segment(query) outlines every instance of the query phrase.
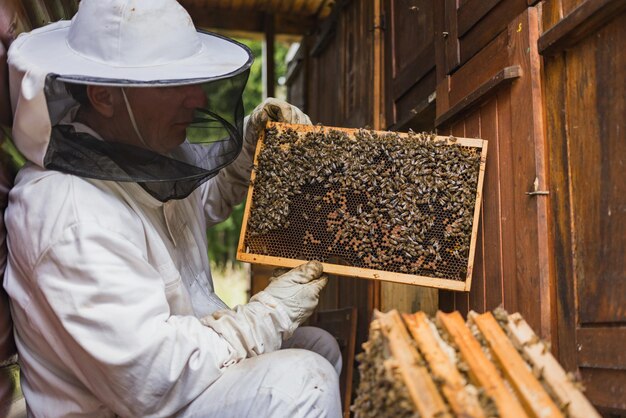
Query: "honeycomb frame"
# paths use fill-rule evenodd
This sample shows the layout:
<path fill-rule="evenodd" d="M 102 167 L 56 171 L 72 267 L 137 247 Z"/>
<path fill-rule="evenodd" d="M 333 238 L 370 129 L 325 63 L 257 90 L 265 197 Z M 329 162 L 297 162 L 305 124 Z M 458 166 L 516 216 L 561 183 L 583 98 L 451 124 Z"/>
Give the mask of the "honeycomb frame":
<path fill-rule="evenodd" d="M 255 156 L 255 169 L 252 173 L 237 253 L 237 259 L 246 262 L 291 268 L 313 259 L 321 260 L 325 273 L 461 291 L 470 291 L 487 150 L 487 141 L 473 138 L 459 138 L 409 133 L 403 133 L 307 125 L 297 125 L 269 122 L 259 139 Z M 452 259 L 451 244 L 422 255 L 406 252 L 407 263 L 398 253 L 400 245 L 396 240 L 405 228 L 403 222 L 407 221 L 411 226 L 414 210 L 403 206 L 408 218 L 394 217 L 394 225 L 381 223 L 382 215 L 378 214 L 372 227 L 371 220 L 372 201 L 382 202 L 375 193 L 382 193 L 374 179 L 374 187 L 363 188 L 345 193 L 347 169 L 329 165 L 324 170 L 335 171 L 326 183 L 317 183 L 310 178 L 299 181 L 296 192 L 287 197 L 282 193 L 276 193 L 274 208 L 268 209 L 255 202 L 255 198 L 261 200 L 268 191 L 262 188 L 271 182 L 266 172 L 259 175 L 258 170 L 268 166 L 259 163 L 259 158 L 265 147 L 266 133 L 291 134 L 299 142 L 309 135 L 324 135 L 324 140 L 335 134 L 341 141 L 341 135 L 353 141 L 375 138 L 375 144 L 393 144 L 387 139 L 405 141 L 422 141 L 426 145 L 448 153 L 463 149 L 470 153 L 474 165 L 470 174 L 476 187 L 462 189 L 464 197 L 468 191 L 475 192 L 472 196 L 467 196 L 465 206 L 472 211 L 465 213 L 465 228 L 453 239 L 465 240 L 464 255 L 455 254 Z M 428 224 L 439 232 L 437 238 L 428 238 L 429 230 L 424 226 L 429 244 L 438 245 L 442 233 L 453 235 L 449 232 L 453 223 L 448 215 L 439 215 L 443 210 L 443 201 Z M 364 235 L 365 241 L 375 241 L 376 253 L 367 253 L 365 260 L 354 258 L 364 253 L 358 246 Z M 293 174 L 287 179 L 289 165 L 281 161 L 278 172 L 271 171 L 272 177 L 294 182 Z M 449 262 L 457 271 L 454 277 L 441 276 L 446 267 L 436 267 Z M 361 225 L 370 235 L 357 234 L 351 225 Z M 427 206 L 432 212 L 437 203 L 421 202 L 420 207 Z M 412 194 L 413 183 L 409 182 L 402 189 Z M 350 224 L 345 222 L 339 227 L 342 217 L 350 217 Z M 266 222 L 259 222 L 259 213 L 263 213 L 262 219 L 271 218 Z M 403 142 L 396 142 L 396 149 L 403 149 Z M 362 213 L 365 220 L 363 226 L 359 222 Z M 431 196 L 427 191 L 421 190 L 422 195 Z M 441 231 L 447 221 L 446 232 Z M 309 232 L 309 227 L 317 229 Z M 339 190 L 338 182 L 343 185 Z M 280 147 L 290 146 L 284 143 Z M 269 230 L 260 230 L 260 226 Z"/>

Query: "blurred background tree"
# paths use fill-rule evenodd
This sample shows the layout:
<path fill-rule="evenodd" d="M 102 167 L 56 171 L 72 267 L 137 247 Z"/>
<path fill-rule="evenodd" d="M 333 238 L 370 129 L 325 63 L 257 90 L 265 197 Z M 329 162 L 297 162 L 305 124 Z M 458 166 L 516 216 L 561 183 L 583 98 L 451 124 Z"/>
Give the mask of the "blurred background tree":
<path fill-rule="evenodd" d="M 245 202 L 235 207 L 230 217 L 225 221 L 207 230 L 208 252 L 211 262 L 215 289 L 218 295 L 230 306 L 247 302 L 249 286 L 249 273 L 248 266 L 235 260 L 245 205 Z M 257 40 L 236 39 L 250 48 L 255 58 L 243 97 L 245 114 L 250 114 L 255 107 L 263 101 L 262 65 L 262 42 Z M 286 87 L 279 82 L 284 80 L 287 68 L 286 57 L 291 44 L 283 42 L 276 42 L 275 51 L 275 87 L 276 97 L 284 100 L 286 96 Z"/>

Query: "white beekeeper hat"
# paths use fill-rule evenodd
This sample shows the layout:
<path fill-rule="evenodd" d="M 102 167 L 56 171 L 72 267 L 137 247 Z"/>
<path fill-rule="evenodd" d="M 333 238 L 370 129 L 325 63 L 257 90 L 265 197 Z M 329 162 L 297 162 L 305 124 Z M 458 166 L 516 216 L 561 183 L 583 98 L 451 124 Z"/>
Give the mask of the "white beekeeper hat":
<path fill-rule="evenodd" d="M 13 137 L 16 145 L 26 158 L 40 166 L 85 177 L 119 181 L 135 181 L 160 200 L 185 197 L 196 187 L 233 161 L 242 149 L 243 113 L 242 95 L 253 59 L 249 49 L 240 43 L 219 35 L 197 30 L 185 9 L 175 0 L 82 0 L 78 11 L 71 21 L 60 21 L 21 35 L 11 45 L 8 55 L 11 95 L 14 116 Z M 68 128 L 66 115 L 81 101 L 72 93 L 71 84 L 93 84 L 124 87 L 158 87 L 200 84 L 207 98 L 207 107 L 196 110 L 194 121 L 187 129 L 187 139 L 180 151 L 167 155 L 150 156 L 147 149 L 129 149 L 117 142 L 104 142 L 84 137 L 84 133 Z"/>
<path fill-rule="evenodd" d="M 81 83 L 127 85 L 199 83 L 203 80 L 209 80 L 231 76 L 248 68 L 252 61 L 251 53 L 245 46 L 222 36 L 196 30 L 190 17 L 183 7 L 174 0 L 82 0 L 77 13 L 71 21 L 60 21 L 32 31 L 19 37 L 12 46 L 11 63 L 23 71 L 58 75 L 61 80 Z"/>

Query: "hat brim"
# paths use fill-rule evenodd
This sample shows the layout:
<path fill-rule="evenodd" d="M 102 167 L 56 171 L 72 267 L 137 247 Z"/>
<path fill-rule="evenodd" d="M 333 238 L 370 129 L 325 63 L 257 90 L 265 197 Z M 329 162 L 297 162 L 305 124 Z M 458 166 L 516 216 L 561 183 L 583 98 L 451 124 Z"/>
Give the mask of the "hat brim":
<path fill-rule="evenodd" d="M 82 84 L 115 85 L 134 86 L 195 84 L 234 76 L 249 69 L 253 61 L 252 53 L 246 46 L 235 41 L 217 34 L 198 30 L 199 37 L 203 47 L 196 55 L 175 62 L 151 66 L 131 67 L 120 67 L 92 60 L 79 54 L 70 47 L 66 40 L 70 25 L 70 21 L 61 21 L 38 29 L 16 39 L 12 48 L 20 56 L 19 60 L 26 70 L 37 68 L 41 72 L 54 75 L 63 81 Z"/>

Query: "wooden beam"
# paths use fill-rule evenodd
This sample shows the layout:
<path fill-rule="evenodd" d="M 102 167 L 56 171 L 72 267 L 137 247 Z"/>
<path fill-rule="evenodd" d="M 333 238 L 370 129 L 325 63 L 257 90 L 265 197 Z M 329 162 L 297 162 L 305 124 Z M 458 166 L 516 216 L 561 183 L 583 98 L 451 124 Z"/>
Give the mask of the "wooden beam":
<path fill-rule="evenodd" d="M 538 40 L 538 49 L 540 54 L 545 55 L 554 55 L 588 37 L 594 32 L 603 27 L 604 24 L 626 9 L 626 1 L 622 0 L 586 0 L 570 13 L 542 35 Z"/>
<path fill-rule="evenodd" d="M 216 30 L 238 31 L 256 33 L 264 33 L 265 17 L 265 13 L 257 11 L 236 11 L 228 9 L 207 9 L 193 5 L 184 5 L 191 17 L 194 23 L 197 27 Z M 286 15 L 275 15 L 274 31 L 275 35 L 303 35 L 313 31 L 318 22 L 314 17 L 308 16 Z"/>

